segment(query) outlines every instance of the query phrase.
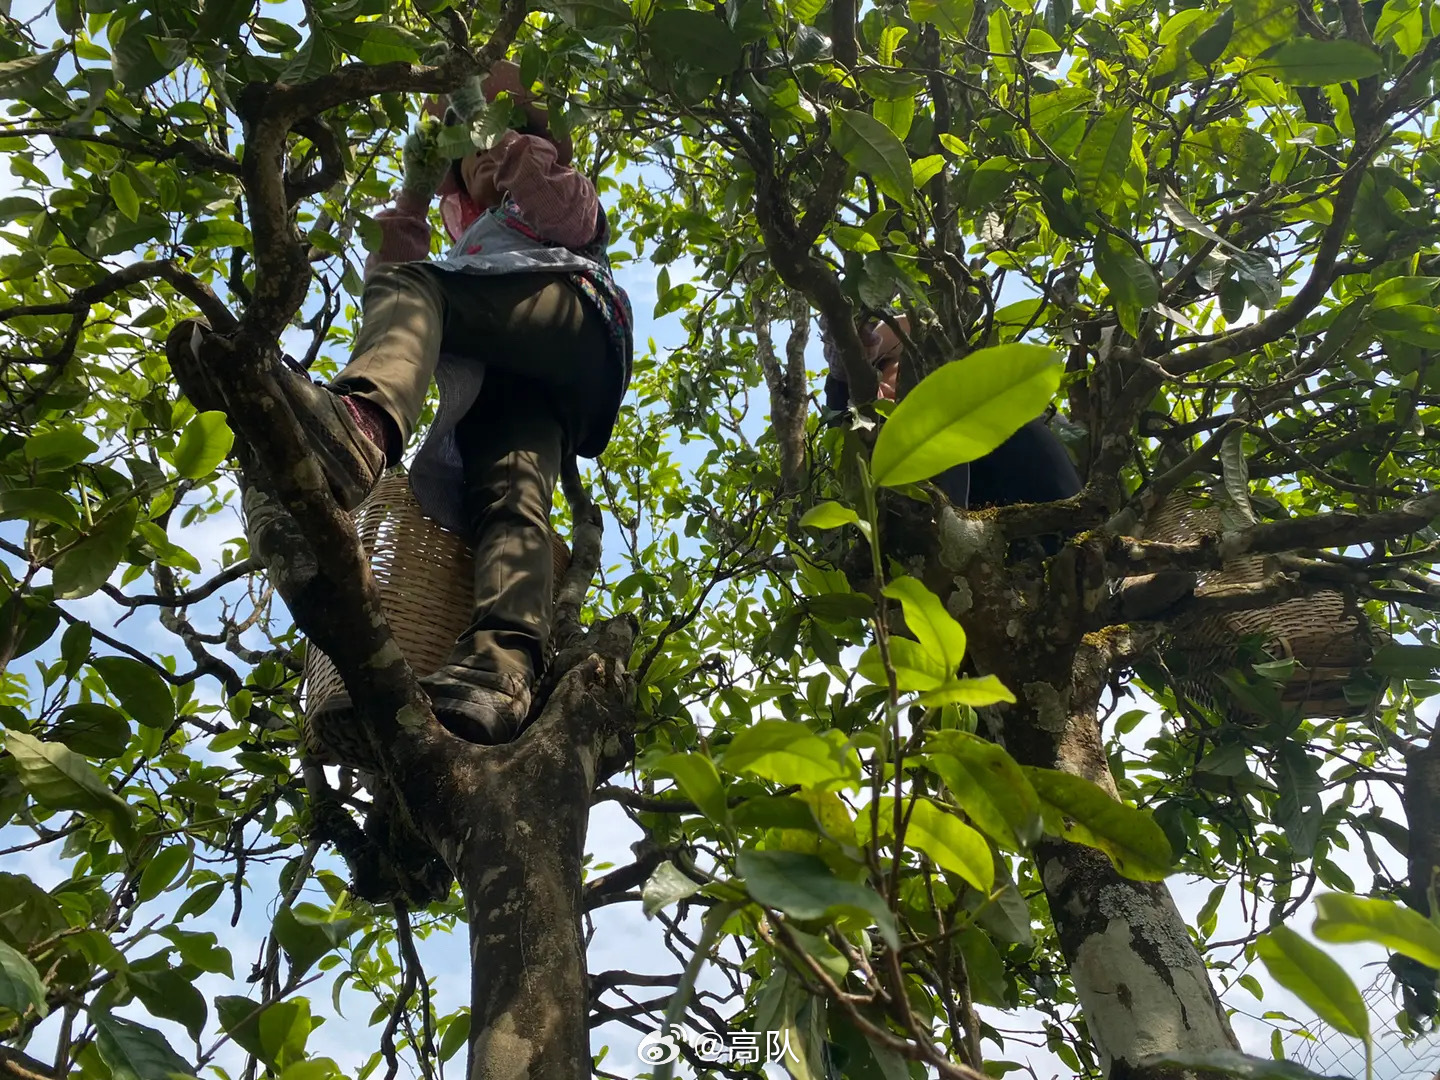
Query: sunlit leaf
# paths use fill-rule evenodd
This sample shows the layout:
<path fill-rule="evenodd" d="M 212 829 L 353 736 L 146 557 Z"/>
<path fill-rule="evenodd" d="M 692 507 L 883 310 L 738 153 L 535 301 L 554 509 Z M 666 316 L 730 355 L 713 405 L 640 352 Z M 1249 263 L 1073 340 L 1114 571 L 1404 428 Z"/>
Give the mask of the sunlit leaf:
<path fill-rule="evenodd" d="M 1440 928 L 1419 913 L 1390 900 L 1327 892 L 1316 899 L 1317 915 L 1313 931 L 1317 938 L 1331 943 L 1370 942 L 1382 945 L 1440 971 Z"/>
<path fill-rule="evenodd" d="M 1095 784 L 1081 777 L 1055 770 L 1024 767 L 1024 771 L 1040 799 L 1047 831 L 1105 852 L 1120 873 L 1135 880 L 1163 880 L 1170 872 L 1173 856 L 1168 840 L 1152 815 L 1117 801 Z"/>
<path fill-rule="evenodd" d="M 1358 1039 L 1369 1039 L 1369 1014 L 1363 998 L 1344 968 L 1337 961 L 1287 927 L 1277 924 L 1256 942 L 1257 951 L 1273 979 L 1311 1008 L 1328 1024 L 1345 1034 Z"/>
<path fill-rule="evenodd" d="M 1042 346 L 1014 343 L 980 350 L 943 366 L 925 378 L 903 399 L 885 423 L 876 442 L 871 468 L 877 485 L 896 486 L 927 479 L 955 465 L 976 459 L 994 450 L 1024 424 L 1042 412 L 1058 388 L 1062 366 L 1056 353 Z"/>
<path fill-rule="evenodd" d="M 884 123 L 865 113 L 847 109 L 836 109 L 832 114 L 831 140 L 837 150 L 856 171 L 871 178 L 881 190 L 903 203 L 911 201 L 914 186 L 909 157 L 901 141 Z"/>

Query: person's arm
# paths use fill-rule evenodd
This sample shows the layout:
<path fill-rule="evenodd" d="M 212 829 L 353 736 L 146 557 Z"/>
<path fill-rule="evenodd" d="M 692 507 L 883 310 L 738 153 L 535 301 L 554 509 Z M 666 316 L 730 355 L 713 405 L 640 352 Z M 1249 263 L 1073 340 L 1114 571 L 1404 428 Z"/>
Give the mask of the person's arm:
<path fill-rule="evenodd" d="M 494 184 L 498 191 L 509 194 L 528 223 L 545 239 L 569 248 L 582 247 L 594 240 L 598 225 L 599 199 L 594 187 L 585 176 L 573 168 L 558 164 L 556 147 L 543 137 L 510 132 L 497 145 Z"/>
<path fill-rule="evenodd" d="M 381 232 L 381 244 L 366 258 L 365 271 L 367 277 L 378 266 L 390 263 L 424 260 L 429 256 L 430 230 L 427 218 L 430 203 L 451 165 L 438 151 L 438 142 L 441 126 L 434 113 L 439 104 L 431 99 L 426 102 L 425 113 L 403 147 L 404 176 L 394 206 L 374 215 Z"/>
<path fill-rule="evenodd" d="M 425 260 L 429 256 L 431 229 L 427 218 L 429 202 L 409 193 L 402 191 L 394 206 L 380 211 L 373 217 L 381 231 L 381 245 L 368 256 L 365 265 L 366 278 L 378 266 L 394 263 Z"/>

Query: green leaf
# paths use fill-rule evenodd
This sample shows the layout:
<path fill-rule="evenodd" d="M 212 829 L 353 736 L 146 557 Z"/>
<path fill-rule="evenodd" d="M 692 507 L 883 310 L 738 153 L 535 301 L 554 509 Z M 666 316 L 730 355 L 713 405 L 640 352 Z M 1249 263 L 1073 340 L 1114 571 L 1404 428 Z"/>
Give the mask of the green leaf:
<path fill-rule="evenodd" d="M 1022 767 L 1040 799 L 1047 830 L 1072 841 L 1094 847 L 1106 853 L 1121 874 L 1134 880 L 1163 881 L 1172 866 L 1173 856 L 1168 839 L 1151 814 L 1121 803 L 1095 784 L 1081 777 L 1055 770 Z"/>
<path fill-rule="evenodd" d="M 944 169 L 945 159 L 943 155 L 933 154 L 917 160 L 912 163 L 912 180 L 917 190 L 927 184 Z"/>
<path fill-rule="evenodd" d="M 7 196 L 0 199 L 0 224 L 5 224 L 22 219 L 30 220 L 34 215 L 44 213 L 45 205 L 34 199 L 26 196 Z"/>
<path fill-rule="evenodd" d="M 957 940 L 966 965 L 972 995 L 977 1003 L 999 1009 L 1011 1009 L 1010 992 L 1015 980 L 1009 973 L 1005 962 L 990 935 L 972 926 L 957 936 Z"/>
<path fill-rule="evenodd" d="M 728 817 L 728 807 L 722 782 L 715 764 L 708 756 L 697 753 L 676 753 L 664 757 L 652 767 L 649 772 L 673 777 L 682 794 L 708 818 L 723 823 Z"/>
<path fill-rule="evenodd" d="M 951 672 L 919 643 L 905 638 L 891 637 L 888 644 L 891 663 L 895 671 L 897 688 L 900 692 L 931 691 L 946 685 L 950 680 Z M 878 645 L 871 645 L 859 658 L 856 669 L 862 677 L 879 686 L 888 686 L 889 682 Z"/>
<path fill-rule="evenodd" d="M 1234 33 L 1235 11 L 1232 6 L 1223 10 L 1205 30 L 1189 46 L 1188 50 L 1191 57 L 1198 63 L 1207 67 L 1211 66 L 1222 56 Z"/>
<path fill-rule="evenodd" d="M 268 52 L 280 53 L 297 48 L 301 44 L 302 37 L 298 29 L 282 21 L 263 17 L 254 19 L 251 25 L 253 36 L 257 43 Z"/>
<path fill-rule="evenodd" d="M 112 1080 L 170 1080 L 174 1076 L 188 1077 L 194 1075 L 194 1069 L 172 1049 L 161 1033 L 151 1028 L 116 1016 L 91 1014 L 97 1031 L 96 1045 L 101 1058 L 111 1071 Z"/>
<path fill-rule="evenodd" d="M 370 65 L 378 65 L 396 62 L 414 62 L 419 60 L 423 44 L 414 34 L 394 24 L 374 21 L 330 26 L 328 37 L 337 47 Z"/>
<path fill-rule="evenodd" d="M 1417 304 L 1399 304 L 1372 311 L 1371 323 L 1387 336 L 1427 349 L 1440 348 L 1440 311 L 1433 306 Z"/>
<path fill-rule="evenodd" d="M 945 35 L 953 38 L 962 39 L 968 34 L 973 12 L 973 0 L 909 0 L 909 14 L 916 23 L 931 23 Z"/>
<path fill-rule="evenodd" d="M 0 63 L 0 100 L 23 98 L 37 92 L 52 78 L 60 60 L 64 54 L 64 50 L 53 50 L 20 57 Z"/>
<path fill-rule="evenodd" d="M 1213 1050 L 1204 1052 L 1172 1052 L 1146 1057 L 1137 1064 L 1139 1068 L 1160 1071 L 1168 1067 L 1204 1074 L 1214 1073 L 1246 1080 L 1336 1080 L 1321 1075 L 1290 1061 L 1249 1056 L 1235 1050 Z"/>
<path fill-rule="evenodd" d="M 994 884 L 994 859 L 989 846 L 981 834 L 928 799 L 920 798 L 913 806 L 905 836 L 907 845 L 922 852 L 943 869 L 956 874 L 977 890 L 988 895 Z"/>
<path fill-rule="evenodd" d="M 173 723 L 176 713 L 174 700 L 169 684 L 149 665 L 128 656 L 96 657 L 91 664 L 104 680 L 109 690 L 120 702 L 123 709 L 141 725 L 165 730 Z"/>
<path fill-rule="evenodd" d="M 667 860 L 657 867 L 642 889 L 642 910 L 647 918 L 653 918 L 659 911 L 693 895 L 704 887 L 678 869 L 673 862 Z"/>
<path fill-rule="evenodd" d="M 442 1061 L 449 1061 L 463 1048 L 468 1045 L 471 1026 L 471 1016 L 467 1010 L 454 1017 L 446 1028 L 440 1042 L 439 1053 Z"/>
<path fill-rule="evenodd" d="M 1077 152 L 1074 169 L 1078 190 L 1087 201 L 1103 209 L 1111 205 L 1120 192 L 1132 153 L 1133 137 L 1133 121 L 1129 111 L 1114 111 L 1099 117 L 1083 139 Z"/>
<path fill-rule="evenodd" d="M 41 741 L 25 733 L 13 730 L 6 732 L 5 747 L 15 760 L 20 783 L 36 802 L 51 809 L 80 811 L 96 814 L 105 820 L 124 847 L 129 844 L 133 826 L 132 811 L 124 799 L 113 792 L 98 773 L 83 759 L 61 744 Z"/>
<path fill-rule="evenodd" d="M 190 848 L 184 844 L 173 844 L 158 852 L 146 866 L 140 877 L 137 894 L 141 902 L 152 900 L 172 885 L 190 860 L 191 854 Z"/>
<path fill-rule="evenodd" d="M 895 65 L 895 54 L 900 44 L 908 33 L 908 29 L 902 26 L 890 25 L 880 32 L 877 50 L 877 57 L 880 63 L 888 67 Z"/>
<path fill-rule="evenodd" d="M 175 917 L 177 923 L 187 917 L 202 915 L 210 909 L 219 898 L 224 889 L 223 882 L 208 882 L 198 888 L 187 897 L 177 910 Z"/>
<path fill-rule="evenodd" d="M 177 444 L 174 456 L 174 464 L 181 477 L 197 480 L 209 475 L 224 461 L 234 443 L 234 436 L 227 424 L 225 413 L 218 411 L 200 412 L 190 421 Z"/>
<path fill-rule="evenodd" d="M 305 1046 L 312 1027 L 309 1001 L 303 997 L 285 1000 L 271 1005 L 259 1016 L 258 1031 L 263 1059 L 283 1069 L 286 1065 L 303 1060 Z"/>
<path fill-rule="evenodd" d="M 861 228 L 844 225 L 833 225 L 830 230 L 830 235 L 836 244 L 844 250 L 857 252 L 861 253 L 880 250 L 879 242 L 872 234 Z"/>
<path fill-rule="evenodd" d="M 964 630 L 945 608 L 940 599 L 922 583 L 913 577 L 902 576 L 887 584 L 883 590 L 884 595 L 901 603 L 907 627 L 927 652 L 952 674 L 963 661 L 967 644 Z"/>
<path fill-rule="evenodd" d="M 1369 1041 L 1369 1014 L 1363 998 L 1342 966 L 1317 947 L 1286 926 L 1276 925 L 1256 942 L 1257 953 L 1276 982 L 1294 994 L 1328 1024 L 1346 1035 Z"/>
<path fill-rule="evenodd" d="M 1433 678 L 1440 669 L 1440 646 L 1409 645 L 1391 642 L 1376 649 L 1371 665 L 1375 671 L 1390 677 L 1421 680 Z"/>
<path fill-rule="evenodd" d="M 1375 310 L 1403 305 L 1420 304 L 1427 304 L 1440 282 L 1440 277 L 1415 277 L 1396 277 L 1381 283 L 1375 290 L 1372 306 Z"/>
<path fill-rule="evenodd" d="M 1294 0 L 1233 0 L 1234 26 L 1226 55 L 1233 57 L 1256 57 L 1264 53 L 1276 43 L 1287 40 L 1295 33 L 1296 19 Z"/>
<path fill-rule="evenodd" d="M 908 154 L 899 138 L 881 122 L 866 113 L 837 108 L 832 114 L 831 140 L 836 149 L 857 172 L 870 177 L 881 191 L 908 206 L 913 196 L 913 181 Z"/>
<path fill-rule="evenodd" d="M 1405 955 L 1429 967 L 1440 970 L 1440 928 L 1417 912 L 1392 901 L 1337 893 L 1328 893 L 1316 898 L 1317 914 L 1313 929 L 1316 938 L 1330 943 L 1373 942 Z"/>
<path fill-rule="evenodd" d="M 193 222 L 187 226 L 181 236 L 181 244 L 189 247 L 206 248 L 233 247 L 249 247 L 251 243 L 249 230 L 240 222 L 229 219 L 210 219 Z"/>
<path fill-rule="evenodd" d="M 56 562 L 51 576 L 56 596 L 61 599 L 81 599 L 98 591 L 115 571 L 133 535 L 139 505 L 132 500 L 107 518 L 85 538 L 63 553 Z"/>
<path fill-rule="evenodd" d="M 801 24 L 812 24 L 824 6 L 824 0 L 787 0 L 785 7 Z"/>
<path fill-rule="evenodd" d="M 59 722 L 47 733 L 47 740 L 62 743 L 78 753 L 93 758 L 105 759 L 120 756 L 128 746 L 131 733 L 129 722 L 122 714 L 110 706 L 99 702 L 70 705 L 61 714 Z"/>
<path fill-rule="evenodd" d="M 113 71 L 115 79 L 132 97 L 164 77 L 183 63 L 187 55 L 186 41 L 166 35 L 164 25 L 154 16 L 145 16 L 126 27 L 117 40 L 111 38 L 114 57 Z"/>
<path fill-rule="evenodd" d="M 688 9 L 668 9 L 657 12 L 651 19 L 647 29 L 652 48 L 659 57 L 686 64 L 699 71 L 716 75 L 728 74 L 740 66 L 742 46 L 739 39 L 723 20 L 705 12 Z"/>
<path fill-rule="evenodd" d="M 117 170 L 111 174 L 109 181 L 109 189 L 116 206 L 125 217 L 133 222 L 138 219 L 140 205 L 138 196 L 128 176 L 121 171 Z"/>
<path fill-rule="evenodd" d="M 267 1057 L 259 1038 L 258 1021 L 261 1010 L 260 1004 L 247 998 L 236 996 L 220 996 L 215 1000 L 216 1014 L 222 1029 L 243 1049 L 263 1060 Z M 274 1061 L 265 1062 L 274 1068 Z"/>
<path fill-rule="evenodd" d="M 900 140 L 904 140 L 910 131 L 915 116 L 915 97 L 898 97 L 887 99 L 878 99 L 873 106 L 873 115 Z"/>
<path fill-rule="evenodd" d="M 1268 74 L 1287 84 L 1302 86 L 1322 86 L 1355 81 L 1382 73 L 1384 65 L 1379 54 L 1359 42 L 1341 39 L 1325 40 L 1308 37 L 1299 37 L 1284 44 L 1254 70 Z"/>
<path fill-rule="evenodd" d="M 8 1010 L 18 1017 L 23 1016 L 29 1008 L 34 1007 L 37 1017 L 44 1018 L 48 1012 L 45 987 L 38 972 L 27 957 L 0 939 L 0 1007 Z"/>
<path fill-rule="evenodd" d="M 922 380 L 896 407 L 882 428 L 876 442 L 871 464 L 873 479 L 880 486 L 898 486 L 930 478 L 955 465 L 984 457 L 1045 409 L 1058 388 L 1063 366 L 1055 351 L 1033 344 L 1013 343 L 979 350 L 945 365 Z"/>
<path fill-rule="evenodd" d="M 858 785 L 860 774 L 859 762 L 853 751 L 817 735 L 801 724 L 778 720 L 762 720 L 738 733 L 726 749 L 722 761 L 728 772 L 748 772 L 782 785 L 798 784 L 804 788 L 821 791 Z"/>
<path fill-rule="evenodd" d="M 950 678 L 937 688 L 922 693 L 917 700 L 918 704 L 927 707 L 938 707 L 949 704 L 961 704 L 976 708 L 1002 703 L 1015 703 L 1016 697 L 994 674 L 976 678 Z"/>
<path fill-rule="evenodd" d="M 231 39 L 245 22 L 247 17 L 254 7 L 254 0 L 204 0 L 200 12 L 197 32 L 200 36 L 225 41 Z"/>
<path fill-rule="evenodd" d="M 1012 179 L 1020 173 L 1014 162 L 1004 157 L 994 157 L 982 162 L 970 175 L 964 197 L 965 206 L 973 210 L 979 210 L 992 205 L 1009 189 Z"/>
<path fill-rule="evenodd" d="M 192 981 L 171 968 L 163 971 L 131 971 L 126 975 L 130 985 L 152 1016 L 174 1021 L 182 1025 L 194 1040 L 200 1037 L 208 1017 L 208 1009 L 205 997 L 196 987 Z"/>
<path fill-rule="evenodd" d="M 893 917 L 880 896 L 868 887 L 836 877 L 825 862 L 817 856 L 788 851 L 747 849 L 738 854 L 737 868 L 751 897 L 760 904 L 781 911 L 801 921 L 831 919 L 847 914 L 867 915 L 878 927 L 890 948 L 898 948 L 898 937 Z"/>
<path fill-rule="evenodd" d="M 0 492 L 0 521 L 11 520 L 22 520 L 36 522 L 50 522 L 74 529 L 80 528 L 80 517 L 75 504 L 62 494 L 53 490 L 41 488 L 20 488 Z"/>
<path fill-rule="evenodd" d="M 1281 296 L 1281 286 L 1267 257 L 1250 252 L 1239 251 L 1232 254 L 1232 263 L 1241 282 L 1247 284 L 1246 294 L 1252 303 L 1263 310 L 1275 307 Z"/>
<path fill-rule="evenodd" d="M 316 79 L 332 71 L 337 63 L 335 47 L 328 33 L 317 30 L 307 39 L 281 73 L 276 82 L 300 83 Z"/>
<path fill-rule="evenodd" d="M 25 444 L 25 456 L 27 460 L 35 462 L 49 469 L 64 469 L 84 460 L 98 449 L 98 445 L 84 434 L 78 427 L 62 427 L 30 435 Z"/>
<path fill-rule="evenodd" d="M 975 825 L 999 843 L 1015 850 L 1023 850 L 1040 838 L 1044 830 L 1039 796 L 1019 766 L 1003 748 L 982 738 L 961 731 L 946 731 L 931 737 L 928 744 L 931 753 L 930 764 L 947 786 L 950 796 Z"/>
<path fill-rule="evenodd" d="M 93 635 L 92 629 L 88 623 L 77 622 L 71 624 L 62 635 L 61 646 L 61 657 L 65 662 L 67 675 L 73 677 L 89 659 Z"/>
<path fill-rule="evenodd" d="M 292 978 L 307 971 L 322 957 L 340 946 L 361 925 L 358 919 L 345 917 L 335 918 L 324 911 L 308 905 L 296 905 L 282 908 L 274 918 L 273 931 L 290 961 Z"/>
<path fill-rule="evenodd" d="M 1098 273 L 1117 303 L 1143 310 L 1152 307 L 1159 299 L 1160 281 L 1152 265 L 1138 254 L 1127 241 L 1106 232 L 1098 238 L 1095 247 L 1095 265 Z"/>
<path fill-rule="evenodd" d="M 859 522 L 859 516 L 854 510 L 834 501 L 827 501 L 814 506 L 802 516 L 799 522 L 801 526 L 822 529 L 829 529 Z"/>
<path fill-rule="evenodd" d="M 862 89 L 874 99 L 887 99 L 913 97 L 925 88 L 924 77 L 901 69 L 885 68 L 871 68 L 860 73 L 858 77 Z M 798 98 L 798 86 L 795 91 Z M 793 82 L 788 85 L 794 86 Z"/>

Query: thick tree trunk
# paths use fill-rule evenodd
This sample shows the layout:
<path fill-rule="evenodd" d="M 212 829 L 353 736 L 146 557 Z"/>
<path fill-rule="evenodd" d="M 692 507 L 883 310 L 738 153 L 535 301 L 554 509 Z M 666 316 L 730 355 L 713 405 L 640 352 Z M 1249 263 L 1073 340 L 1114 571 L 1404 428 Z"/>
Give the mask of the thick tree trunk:
<path fill-rule="evenodd" d="M 395 779 L 422 832 L 455 872 L 465 898 L 471 950 L 471 1080 L 585 1080 L 591 1075 L 586 960 L 581 928 L 583 860 L 589 809 L 597 781 L 625 756 L 629 717 L 628 682 L 621 667 L 633 639 L 634 625 L 626 618 L 601 627 L 591 640 L 592 655 L 565 669 L 536 722 L 513 743 L 494 747 L 453 746 L 432 787 L 413 781 L 409 764 L 424 767 L 423 757 L 407 760 L 403 749 Z"/>
<path fill-rule="evenodd" d="M 590 1075 L 586 966 L 581 926 L 582 863 L 594 770 L 584 749 L 574 746 L 568 724 L 558 721 L 540 724 L 513 744 L 489 749 L 477 758 L 467 782 L 473 792 L 453 851 L 468 913 L 472 967 L 472 1013 L 471 1080 L 580 1080 Z"/>
<path fill-rule="evenodd" d="M 1204 964 L 1164 883 L 1134 881 L 1119 874 L 1106 855 L 1094 848 L 1062 841 L 1048 841 L 1038 845 L 1034 855 L 1060 941 L 1096 1049 L 1111 1080 L 1154 1080 L 1177 1073 L 1142 1068 L 1137 1064 L 1151 1053 L 1240 1049 Z M 1104 650 L 1088 642 L 1081 645 L 1068 669 L 1075 674 L 1070 686 L 1058 689 L 1044 682 L 1015 685 L 1019 704 L 1004 715 L 1004 740 L 1011 753 L 1024 764 L 1058 769 L 1082 776 L 1119 797 L 1104 752 L 1095 712 L 1109 663 Z M 1031 671 L 1058 670 L 1039 665 Z"/>
<path fill-rule="evenodd" d="M 1004 542 L 985 524 L 951 517 L 942 519 L 939 559 L 950 582 L 966 596 L 959 602 L 970 636 L 970 656 L 980 672 L 998 676 L 1017 697 L 1017 704 L 997 710 L 994 735 L 1021 764 L 1076 773 L 1117 796 L 1097 721 L 1098 703 L 1115 661 L 1136 647 L 1122 627 L 1082 637 L 1087 608 L 1103 595 L 1103 578 L 1072 548 L 1050 562 L 1043 575 L 1032 575 L 1023 567 L 1002 567 Z M 1182 917 L 1164 884 L 1127 880 L 1098 849 L 1050 839 L 1036 847 L 1034 858 L 1093 1043 L 1111 1080 L 1157 1080 L 1183 1074 L 1140 1067 L 1140 1060 L 1157 1052 L 1238 1049 L 1238 1044 Z"/>
<path fill-rule="evenodd" d="M 1106 856 L 1095 849 L 1064 842 L 1046 842 L 1035 853 L 1050 908 L 1093 1043 L 1111 1080 L 1159 1080 L 1176 1072 L 1141 1068 L 1137 1063 L 1155 1052 L 1239 1049 L 1206 969 L 1164 884 L 1132 881 L 1119 876 Z"/>

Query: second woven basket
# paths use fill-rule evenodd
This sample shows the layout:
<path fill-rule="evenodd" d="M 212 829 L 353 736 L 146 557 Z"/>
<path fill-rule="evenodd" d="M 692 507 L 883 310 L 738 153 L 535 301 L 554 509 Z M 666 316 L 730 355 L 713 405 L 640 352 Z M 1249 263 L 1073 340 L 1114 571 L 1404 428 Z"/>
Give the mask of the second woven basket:
<path fill-rule="evenodd" d="M 1368 623 L 1342 593 L 1328 590 L 1266 607 L 1206 616 L 1177 633 L 1169 650 L 1184 672 L 1181 690 L 1212 707 L 1233 700 L 1219 676 L 1238 663 L 1244 638 L 1258 641 L 1264 654 L 1274 661 L 1295 660 L 1296 668 L 1279 695 L 1285 707 L 1299 707 L 1304 718 L 1338 718 L 1365 711 L 1365 704 L 1352 701 L 1345 688 L 1356 685 L 1355 673 L 1369 662 L 1375 646 L 1389 637 Z M 1220 508 L 1203 493 L 1177 491 L 1152 512 L 1145 529 L 1146 539 L 1178 543 L 1222 531 Z M 1196 594 L 1202 596 L 1223 586 L 1263 581 L 1265 574 L 1264 556 L 1244 556 L 1228 562 L 1221 570 L 1200 573 Z M 1237 702 L 1233 704 L 1243 713 L 1249 711 Z"/>
<path fill-rule="evenodd" d="M 474 562 L 469 544 L 422 513 L 404 470 L 390 470 L 354 513 L 357 531 L 369 559 L 385 613 L 397 645 L 418 677 L 428 675 L 443 665 L 472 618 Z M 311 643 L 307 650 L 302 681 L 306 718 L 332 696 L 343 691 L 343 681 L 329 658 Z M 551 532 L 555 587 L 557 591 L 570 564 L 570 552 L 562 540 Z M 305 723 L 302 729 L 304 751 L 319 764 L 329 763 L 330 755 Z"/>

